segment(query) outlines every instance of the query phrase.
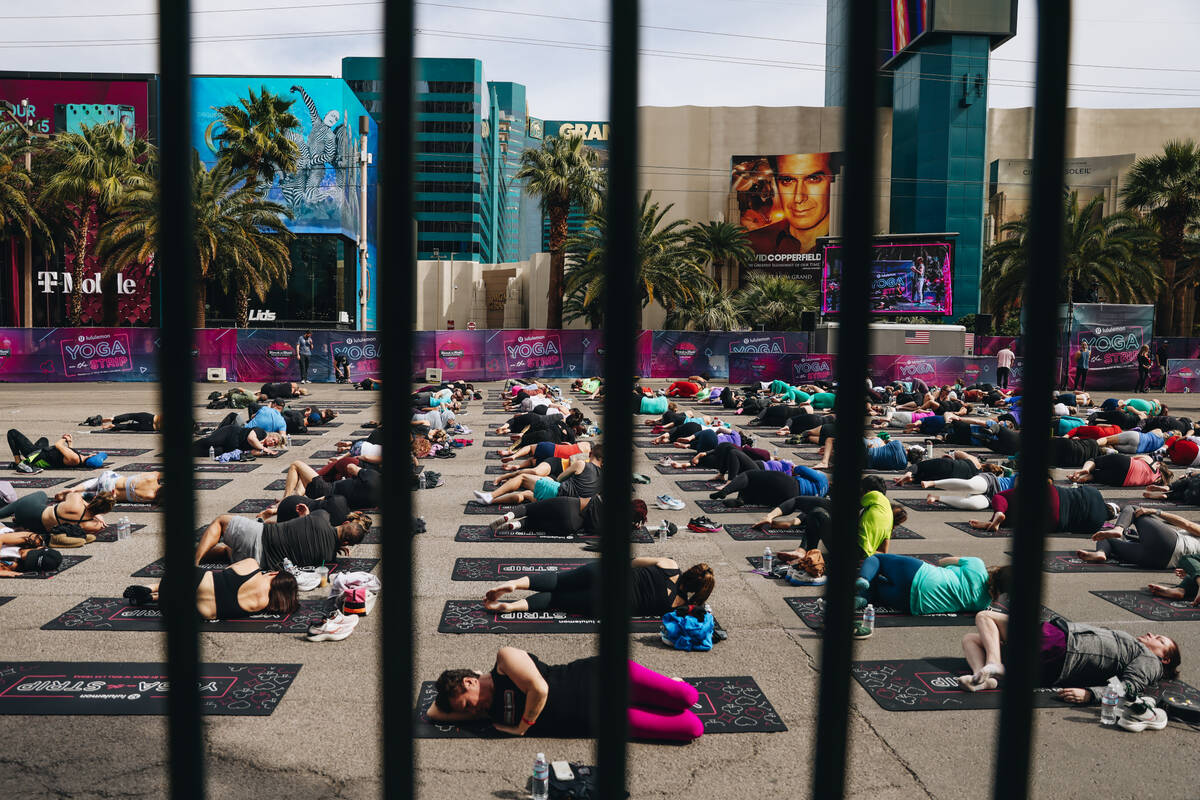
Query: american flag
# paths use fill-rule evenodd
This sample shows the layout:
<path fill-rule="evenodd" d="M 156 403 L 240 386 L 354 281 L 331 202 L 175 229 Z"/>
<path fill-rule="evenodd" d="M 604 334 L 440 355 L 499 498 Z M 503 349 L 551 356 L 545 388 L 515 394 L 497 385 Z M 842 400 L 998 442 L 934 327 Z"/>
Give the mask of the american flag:
<path fill-rule="evenodd" d="M 918 330 L 916 331 L 905 331 L 904 338 L 904 343 L 910 345 L 926 345 L 930 344 L 930 332 L 927 330 Z"/>

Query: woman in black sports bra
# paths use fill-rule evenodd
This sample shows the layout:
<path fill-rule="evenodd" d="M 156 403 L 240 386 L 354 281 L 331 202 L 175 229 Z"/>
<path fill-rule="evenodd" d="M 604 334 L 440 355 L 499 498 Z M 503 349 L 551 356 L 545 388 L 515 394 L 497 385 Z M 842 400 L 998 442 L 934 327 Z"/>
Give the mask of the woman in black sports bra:
<path fill-rule="evenodd" d="M 558 610 L 598 617 L 601 611 L 599 604 L 604 599 L 594 589 L 600 585 L 600 564 L 597 560 L 573 570 L 524 576 L 492 588 L 484 596 L 484 608 L 501 613 L 529 611 Z M 716 584 L 711 568 L 705 563 L 697 564 L 681 574 L 677 562 L 668 558 L 643 557 L 632 560 L 632 578 L 630 586 L 632 598 L 632 616 L 660 616 L 678 606 L 700 606 L 706 602 Z M 520 590 L 534 590 L 536 594 L 511 602 L 499 601 L 502 596 Z"/>
<path fill-rule="evenodd" d="M 34 491 L 0 508 L 0 519 L 12 517 L 16 526 L 40 534 L 46 534 L 61 523 L 76 523 L 85 533 L 94 534 L 104 530 L 106 523 L 100 515 L 112 509 L 115 495 L 111 492 L 102 492 L 92 496 L 85 494 L 73 493 L 60 502 L 49 506 L 47 494 L 43 491 Z"/>
<path fill-rule="evenodd" d="M 295 612 L 299 607 L 298 589 L 295 577 L 289 571 L 262 572 L 259 563 L 254 558 L 246 558 L 222 570 L 207 570 L 196 566 L 194 574 L 194 586 L 197 611 L 203 619 L 238 619 L 265 612 L 287 615 Z M 132 585 L 125 590 L 124 597 L 132 601 L 135 606 L 157 603 L 159 599 L 161 582 L 149 585 Z"/>

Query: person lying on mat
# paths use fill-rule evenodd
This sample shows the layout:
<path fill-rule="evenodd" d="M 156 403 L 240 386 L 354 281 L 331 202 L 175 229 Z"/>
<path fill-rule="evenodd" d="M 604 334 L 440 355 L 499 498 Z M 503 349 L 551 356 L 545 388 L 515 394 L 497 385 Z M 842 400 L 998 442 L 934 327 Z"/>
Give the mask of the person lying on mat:
<path fill-rule="evenodd" d="M 919 445 L 913 445 L 907 448 L 900 440 L 893 440 L 872 435 L 863 439 L 865 451 L 865 468 L 880 471 L 891 471 L 903 469 L 908 465 L 918 463 L 925 458 L 925 448 Z M 820 461 L 814 465 L 815 469 L 830 470 L 836 439 L 836 435 L 828 435 L 822 446 Z"/>
<path fill-rule="evenodd" d="M 719 473 L 716 479 L 724 481 L 732 478 L 743 472 L 762 468 L 762 462 L 769 460 L 771 453 L 755 448 L 735 445 L 731 442 L 722 442 L 710 450 L 698 453 L 686 462 L 669 459 L 659 462 L 676 469 L 687 469 L 693 467 L 716 469 Z M 764 455 L 768 458 L 759 457 Z"/>
<path fill-rule="evenodd" d="M 427 432 L 433 430 L 444 430 L 455 423 L 455 413 L 447 408 L 439 408 L 428 412 L 412 414 L 411 425 L 420 432 Z"/>
<path fill-rule="evenodd" d="M 211 571 L 197 567 L 194 572 L 194 583 L 197 611 L 202 618 L 210 620 L 243 619 L 259 613 L 290 615 L 299 609 L 298 587 L 294 574 L 286 571 L 262 571 L 259 563 L 254 558 L 245 558 L 219 571 Z M 161 581 L 147 585 L 130 585 L 122 595 L 136 606 L 159 604 Z"/>
<path fill-rule="evenodd" d="M 796 467 L 793 475 L 767 470 L 753 470 L 740 473 L 719 489 L 709 495 L 710 499 L 723 500 L 734 493 L 739 496 L 725 501 L 725 505 L 732 507 L 748 505 L 775 507 L 793 497 L 804 495 L 813 496 L 823 496 L 828 493 L 829 485 L 827 476 L 801 464 Z"/>
<path fill-rule="evenodd" d="M 1067 478 L 1074 483 L 1095 483 L 1112 486 L 1143 487 L 1153 485 L 1169 486 L 1174 477 L 1170 469 L 1156 461 L 1151 456 L 1139 455 L 1132 456 L 1121 453 L 1108 453 L 1086 462 L 1080 470 L 1070 473 Z"/>
<path fill-rule="evenodd" d="M 687 380 L 677 381 L 670 384 L 666 390 L 666 397 L 675 397 L 692 398 L 698 396 L 708 383 L 702 378 L 695 377 Z"/>
<path fill-rule="evenodd" d="M 653 444 L 677 443 L 681 441 L 690 442 L 694 436 L 708 426 L 707 418 L 702 416 L 694 417 L 685 415 L 683 421 L 676 425 L 671 425 L 669 429 L 662 432 L 652 440 Z"/>
<path fill-rule="evenodd" d="M 646 396 L 637 391 L 634 392 L 635 413 L 647 415 L 661 415 L 667 411 L 670 401 L 665 395 Z"/>
<path fill-rule="evenodd" d="M 1186 555 L 1179 558 L 1178 566 L 1174 570 L 1176 577 L 1181 578 L 1181 583 L 1174 587 L 1161 584 L 1148 584 L 1147 589 L 1152 595 L 1178 601 L 1191 601 L 1193 606 L 1200 606 L 1200 594 L 1197 590 L 1200 576 L 1200 556 L 1194 555 Z"/>
<path fill-rule="evenodd" d="M 895 486 L 920 483 L 924 488 L 933 488 L 924 484 L 947 479 L 969 479 L 976 476 L 984 466 L 984 462 L 965 451 L 951 450 L 945 456 L 933 458 L 924 458 L 910 465 L 906 473 L 893 481 Z"/>
<path fill-rule="evenodd" d="M 992 500 L 997 493 L 1014 489 L 1018 474 L 1010 469 L 989 463 L 983 463 L 977 475 L 967 479 L 951 478 L 922 482 L 923 488 L 935 488 L 964 494 L 928 494 L 924 500 L 931 505 L 944 505 L 956 509 L 978 511 L 984 510 L 992 506 Z"/>
<path fill-rule="evenodd" d="M 302 409 L 289 409 L 285 408 L 280 411 L 286 423 L 286 432 L 291 435 L 306 433 L 310 427 L 315 427 L 327 425 L 333 421 L 339 413 L 332 409 L 317 410 L 311 407 L 306 407 Z"/>
<path fill-rule="evenodd" d="M 1113 527 L 1097 531 L 1091 538 L 1097 542 L 1095 551 L 1077 550 L 1076 554 L 1081 560 L 1091 563 L 1103 563 L 1110 556 L 1119 561 L 1151 569 L 1166 569 L 1178 567 L 1181 557 L 1200 554 L 1200 524 L 1179 516 L 1156 509 L 1127 505 L 1122 510 Z M 1131 528 L 1135 535 L 1132 539 L 1127 536 Z"/>
<path fill-rule="evenodd" d="M 533 654 L 511 647 L 500 647 L 491 671 L 481 672 L 469 669 L 446 670 L 438 677 L 435 701 L 427 710 L 428 718 L 435 723 L 489 720 L 497 731 L 515 736 L 571 737 L 588 738 L 596 735 L 593 702 L 601 678 L 599 657 L 593 656 L 561 665 L 546 665 Z M 698 692 L 690 685 L 629 661 L 629 706 L 627 714 L 630 738 L 688 742 L 703 736 L 703 724 L 691 709 L 698 700 Z"/>
<path fill-rule="evenodd" d="M 1164 447 L 1166 439 L 1162 431 L 1157 429 L 1148 431 L 1129 430 L 1097 439 L 1097 445 L 1102 448 L 1109 447 L 1115 449 L 1118 453 L 1129 454 L 1135 454 L 1152 453 Z"/>
<path fill-rule="evenodd" d="M 789 409 L 794 413 L 777 423 L 780 427 L 775 431 L 775 435 L 784 436 L 790 435 L 811 438 L 808 434 L 813 431 L 819 432 L 823 425 L 832 424 L 835 420 L 835 416 L 831 414 L 818 414 L 808 411 Z"/>
<path fill-rule="evenodd" d="M 39 438 L 36 442 L 32 441 L 17 429 L 9 429 L 7 433 L 8 444 L 13 458 L 13 467 L 23 472 L 33 472 L 45 469 L 57 469 L 78 467 L 84 464 L 87 456 L 73 448 L 73 436 L 68 433 L 64 434 L 52 446 L 46 437 Z"/>
<path fill-rule="evenodd" d="M 604 605 L 600 587 L 600 562 L 596 560 L 572 570 L 522 576 L 489 589 L 484 595 L 483 604 L 486 609 L 501 613 L 554 610 L 599 618 Z M 633 559 L 630 587 L 632 616 L 660 616 L 679 606 L 703 607 L 716 584 L 711 568 L 705 563 L 698 564 L 681 573 L 677 562 L 669 558 L 643 557 Z M 525 598 L 508 602 L 499 600 L 506 595 L 523 590 L 537 592 Z"/>
<path fill-rule="evenodd" d="M 857 529 L 858 561 L 878 552 L 886 553 L 889 549 L 891 536 L 895 527 L 907 521 L 907 511 L 901 506 L 888 500 L 885 494 L 885 484 L 879 476 L 869 475 L 863 477 L 860 484 L 862 511 L 859 516 Z M 827 498 L 795 498 L 771 510 L 765 517 L 754 524 L 757 529 L 803 527 L 803 546 L 795 551 L 781 551 L 776 556 L 786 563 L 795 563 L 803 559 L 807 551 L 816 548 L 821 541 L 829 541 L 833 531 L 830 507 Z M 798 515 L 790 520 L 782 518 L 793 514 Z"/>
<path fill-rule="evenodd" d="M 502 505 L 535 502 L 558 496 L 579 497 L 592 497 L 599 493 L 602 479 L 603 451 L 601 443 L 597 443 L 586 457 L 580 455 L 572 457 L 567 466 L 563 467 L 557 477 L 550 477 L 550 464 L 546 464 L 544 472 L 533 471 L 511 477 L 496 486 L 491 492 L 475 491 L 475 502 L 487 505 L 491 504 Z"/>
<path fill-rule="evenodd" d="M 261 403 L 271 399 L 286 399 L 304 396 L 308 394 L 308 389 L 304 388 L 295 382 L 270 382 L 264 384 L 257 393 L 257 398 Z"/>
<path fill-rule="evenodd" d="M 123 475 L 107 469 L 97 477 L 86 480 L 76 485 L 58 492 L 54 496 L 55 501 L 62 501 L 73 495 L 82 495 L 85 501 L 90 501 L 96 493 L 112 493 L 116 502 L 147 504 L 158 503 L 162 496 L 161 472 L 154 471 Z"/>
<path fill-rule="evenodd" d="M 915 557 L 886 553 L 877 553 L 863 560 L 856 584 L 855 608 L 860 609 L 871 603 L 916 616 L 983 611 L 1009 589 L 1012 571 L 1009 566 L 987 567 L 980 558 L 952 556 L 941 558 L 935 566 Z"/>
<path fill-rule="evenodd" d="M 105 430 L 138 431 L 157 431 L 161 429 L 161 415 L 148 412 L 131 412 L 108 417 L 101 417 L 100 429 Z"/>
<path fill-rule="evenodd" d="M 1108 521 L 1116 518 L 1120 510 L 1116 503 L 1106 502 L 1100 492 L 1093 487 L 1085 485 L 1073 487 L 1057 487 L 1047 483 L 1047 489 L 1049 494 L 1051 531 L 1094 534 Z M 995 493 L 991 500 L 993 515 L 989 521 L 969 520 L 969 525 L 976 530 L 996 531 L 1009 520 L 1015 518 L 1018 487 Z"/>
<path fill-rule="evenodd" d="M 211 447 L 215 455 L 219 455 L 237 450 L 256 455 L 276 455 L 275 449 L 283 444 L 283 436 L 277 433 L 268 433 L 261 428 L 227 425 L 218 428 L 193 442 L 192 451 L 194 457 L 207 457 Z"/>
<path fill-rule="evenodd" d="M 0 529 L 0 578 L 10 577 L 18 577 L 27 572 L 56 572 L 63 561 L 61 554 L 49 546 L 47 539 L 41 534 L 14 531 L 10 528 L 4 527 Z"/>
<path fill-rule="evenodd" d="M 1148 633 L 1135 637 L 1127 632 L 1067 621 L 1056 615 L 1041 624 L 1041 643 L 1039 649 L 1041 664 L 1041 686 L 1058 688 L 1059 699 L 1076 704 L 1097 703 L 1110 677 L 1118 677 L 1133 694 L 1140 695 L 1145 689 L 1163 679 L 1174 679 L 1181 662 L 1178 643 L 1160 634 Z M 1007 640 L 1008 614 L 985 609 L 976 615 L 976 631 L 963 636 L 962 646 L 971 674 L 958 677 L 960 685 L 966 691 L 994 690 L 1005 671 L 1002 661 L 1003 645 Z"/>
<path fill-rule="evenodd" d="M 749 435 L 722 425 L 711 427 L 703 427 L 694 433 L 682 434 L 673 443 L 674 447 L 682 449 L 691 449 L 697 452 L 705 452 L 716 448 L 720 443 L 727 442 L 740 446 L 752 444 L 754 438 Z M 683 428 L 689 427 L 685 424 Z"/>
<path fill-rule="evenodd" d="M 586 441 L 567 444 L 556 443 L 548 441 L 522 447 L 512 451 L 501 451 L 501 460 L 505 471 L 515 471 L 531 468 L 541 461 L 552 458 L 566 459 L 581 453 L 586 454 L 590 453 L 592 444 Z"/>
<path fill-rule="evenodd" d="M 603 501 L 600 495 L 589 498 L 567 497 L 555 497 L 534 503 L 519 505 L 512 511 L 488 524 L 493 535 L 516 530 L 527 530 L 558 536 L 598 536 L 602 529 Z M 648 512 L 646 502 L 640 499 L 633 499 L 632 530 L 639 530 L 644 526 Z"/>
<path fill-rule="evenodd" d="M 602 380 L 598 377 L 590 377 L 592 378 L 575 379 L 569 388 L 572 392 L 585 395 L 593 399 L 598 396 L 603 385 Z"/>
<path fill-rule="evenodd" d="M 342 524 L 352 512 L 345 496 L 339 495 L 329 495 L 319 498 L 310 498 L 300 494 L 293 494 L 285 497 L 278 503 L 260 512 L 257 519 L 261 521 L 287 522 L 317 510 L 326 512 L 329 516 L 331 524 L 336 527 Z"/>
<path fill-rule="evenodd" d="M 100 515 L 111 510 L 115 500 L 113 492 L 100 492 L 86 500 L 82 494 L 70 494 L 61 501 L 48 505 L 47 493 L 39 490 L 19 498 L 15 501 L 0 508 L 0 519 L 12 517 L 17 527 L 40 534 L 51 534 L 56 527 L 65 523 L 76 524 L 87 536 L 87 542 L 94 541 L 95 535 L 107 527 L 107 523 Z M 53 544 L 60 534 L 53 534 L 49 543 Z M 64 542 L 56 546 L 65 546 Z"/>
<path fill-rule="evenodd" d="M 320 476 L 313 468 L 303 461 L 294 461 L 289 466 L 285 479 L 284 496 L 302 494 L 311 499 L 316 499 L 332 495 L 336 495 L 345 497 L 351 509 L 365 509 L 378 507 L 380 498 L 381 474 L 378 470 L 360 465 L 347 465 L 345 469 L 348 478 L 330 481 Z"/>
<path fill-rule="evenodd" d="M 315 567 L 334 561 L 339 553 L 348 553 L 350 546 L 360 543 L 372 526 L 372 518 L 360 512 L 352 512 L 343 523 L 335 527 L 325 511 L 315 511 L 287 522 L 265 523 L 232 514 L 219 515 L 205 530 L 198 541 L 194 563 L 198 565 L 207 561 L 226 561 L 232 564 L 250 557 L 268 569 L 279 568 L 286 557 L 299 567 Z"/>
<path fill-rule="evenodd" d="M 544 411 L 527 412 L 516 415 L 488 434 L 497 436 L 506 435 L 514 439 L 521 437 L 530 430 L 541 430 L 564 425 L 571 426 L 577 425 L 583 420 L 583 413 L 577 409 L 564 411 L 543 405 Z"/>

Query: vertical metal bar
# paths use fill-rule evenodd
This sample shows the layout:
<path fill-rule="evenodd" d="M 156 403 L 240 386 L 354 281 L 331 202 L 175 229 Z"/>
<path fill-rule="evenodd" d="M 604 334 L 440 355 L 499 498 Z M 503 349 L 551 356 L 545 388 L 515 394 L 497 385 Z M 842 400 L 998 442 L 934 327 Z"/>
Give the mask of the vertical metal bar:
<path fill-rule="evenodd" d="M 160 124 L 160 233 L 158 261 L 163 265 L 159 365 L 165 499 L 163 526 L 166 575 L 181 587 L 192 587 L 193 549 L 192 537 L 178 533 L 194 530 L 195 513 L 192 454 L 193 410 L 193 336 L 195 276 L 193 225 L 190 65 L 190 3 L 186 0 L 161 1 L 159 5 L 159 55 L 163 103 Z M 201 798 L 205 795 L 204 744 L 200 714 L 198 625 L 193 591 L 164 593 L 161 602 L 167 627 L 170 789 L 173 799 Z"/>
<path fill-rule="evenodd" d="M 874 88 L 876 65 L 874 42 L 879 3 L 853 2 L 851 8 L 845 66 L 849 92 L 844 117 L 845 184 L 843 190 L 843 232 L 842 295 L 837 348 L 836 437 L 832 485 L 832 529 L 844 533 L 827 543 L 830 553 L 826 591 L 826 615 L 822 649 L 819 708 L 813 782 L 813 798 L 841 798 L 844 792 L 848 726 L 848 704 L 852 650 L 853 588 L 859 549 L 855 532 L 860 509 L 860 482 L 864 458 L 861 441 L 865 403 L 870 313 L 868 290 L 871 259 L 871 238 L 874 231 L 877 121 Z"/>
<path fill-rule="evenodd" d="M 381 128 L 380 164 L 381 220 L 392 220 L 379 226 L 380 246 L 379 291 L 376 302 L 388 312 L 377 315 L 383 362 L 382 412 L 383 450 L 393 462 L 382 474 L 382 514 L 390 529 L 382 547 L 386 590 L 382 594 L 383 611 L 382 659 L 384 795 L 388 800 L 404 800 L 415 797 L 415 764 L 413 698 L 415 655 L 413 599 L 412 503 L 408 409 L 414 368 L 412 351 L 415 314 L 414 296 L 416 247 L 412 197 L 414 69 L 413 56 L 414 19 L 412 2 L 390 2 L 385 5 L 384 34 L 384 122 Z"/>
<path fill-rule="evenodd" d="M 1011 596 L 1006 671 L 993 792 L 995 798 L 1026 798 L 1029 787 L 1030 748 L 1033 735 L 1033 693 L 1038 683 L 1039 614 L 1041 601 L 1044 540 L 1049 528 L 1048 480 L 1050 403 L 1054 382 L 1055 347 L 1026 347 L 1021 395 L 1031 400 L 1023 405 L 1018 493 L 1012 556 L 1014 590 Z M 1071 0 L 1040 0 L 1038 6 L 1037 53 L 1032 190 L 1026 283 L 1024 296 L 1025 342 L 1056 342 L 1057 294 L 1045 288 L 1059 286 L 1063 243 L 1062 179 L 1064 163 Z"/>
<path fill-rule="evenodd" d="M 638 293 L 628 290 L 636 284 L 639 269 L 636 250 L 638 116 L 638 0 L 613 0 L 611 6 L 610 99 L 611 138 L 610 143 L 608 211 L 609 215 L 608 268 L 605 303 L 605 371 L 603 496 L 604 504 L 601 569 L 605 595 L 613 601 L 605 605 L 600 628 L 599 646 L 602 673 L 609 678 L 601 683 L 597 752 L 601 798 L 625 798 L 627 745 L 630 555 L 629 533 L 632 510 L 632 441 L 634 409 L 632 403 Z"/>

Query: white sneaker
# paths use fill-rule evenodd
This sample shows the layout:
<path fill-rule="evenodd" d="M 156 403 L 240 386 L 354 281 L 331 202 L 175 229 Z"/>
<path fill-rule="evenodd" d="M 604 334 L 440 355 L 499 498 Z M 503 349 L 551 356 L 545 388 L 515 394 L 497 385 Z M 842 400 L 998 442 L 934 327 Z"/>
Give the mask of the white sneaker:
<path fill-rule="evenodd" d="M 306 638 L 311 642 L 332 641 L 342 641 L 350 635 L 358 624 L 359 616 L 345 615 L 338 611 L 325 620 L 323 624 L 316 628 L 310 628 L 310 632 Z"/>
<path fill-rule="evenodd" d="M 1168 725 L 1168 717 L 1166 711 L 1155 706 L 1151 698 L 1139 698 L 1138 702 L 1132 703 L 1123 711 L 1117 723 L 1122 729 L 1132 732 L 1140 732 L 1147 729 L 1154 730 L 1162 730 Z M 1142 709 L 1135 712 L 1138 708 Z"/>
<path fill-rule="evenodd" d="M 299 591 L 304 592 L 310 591 L 320 586 L 321 579 L 315 570 L 297 569 L 294 573 L 297 583 L 297 587 Z"/>

